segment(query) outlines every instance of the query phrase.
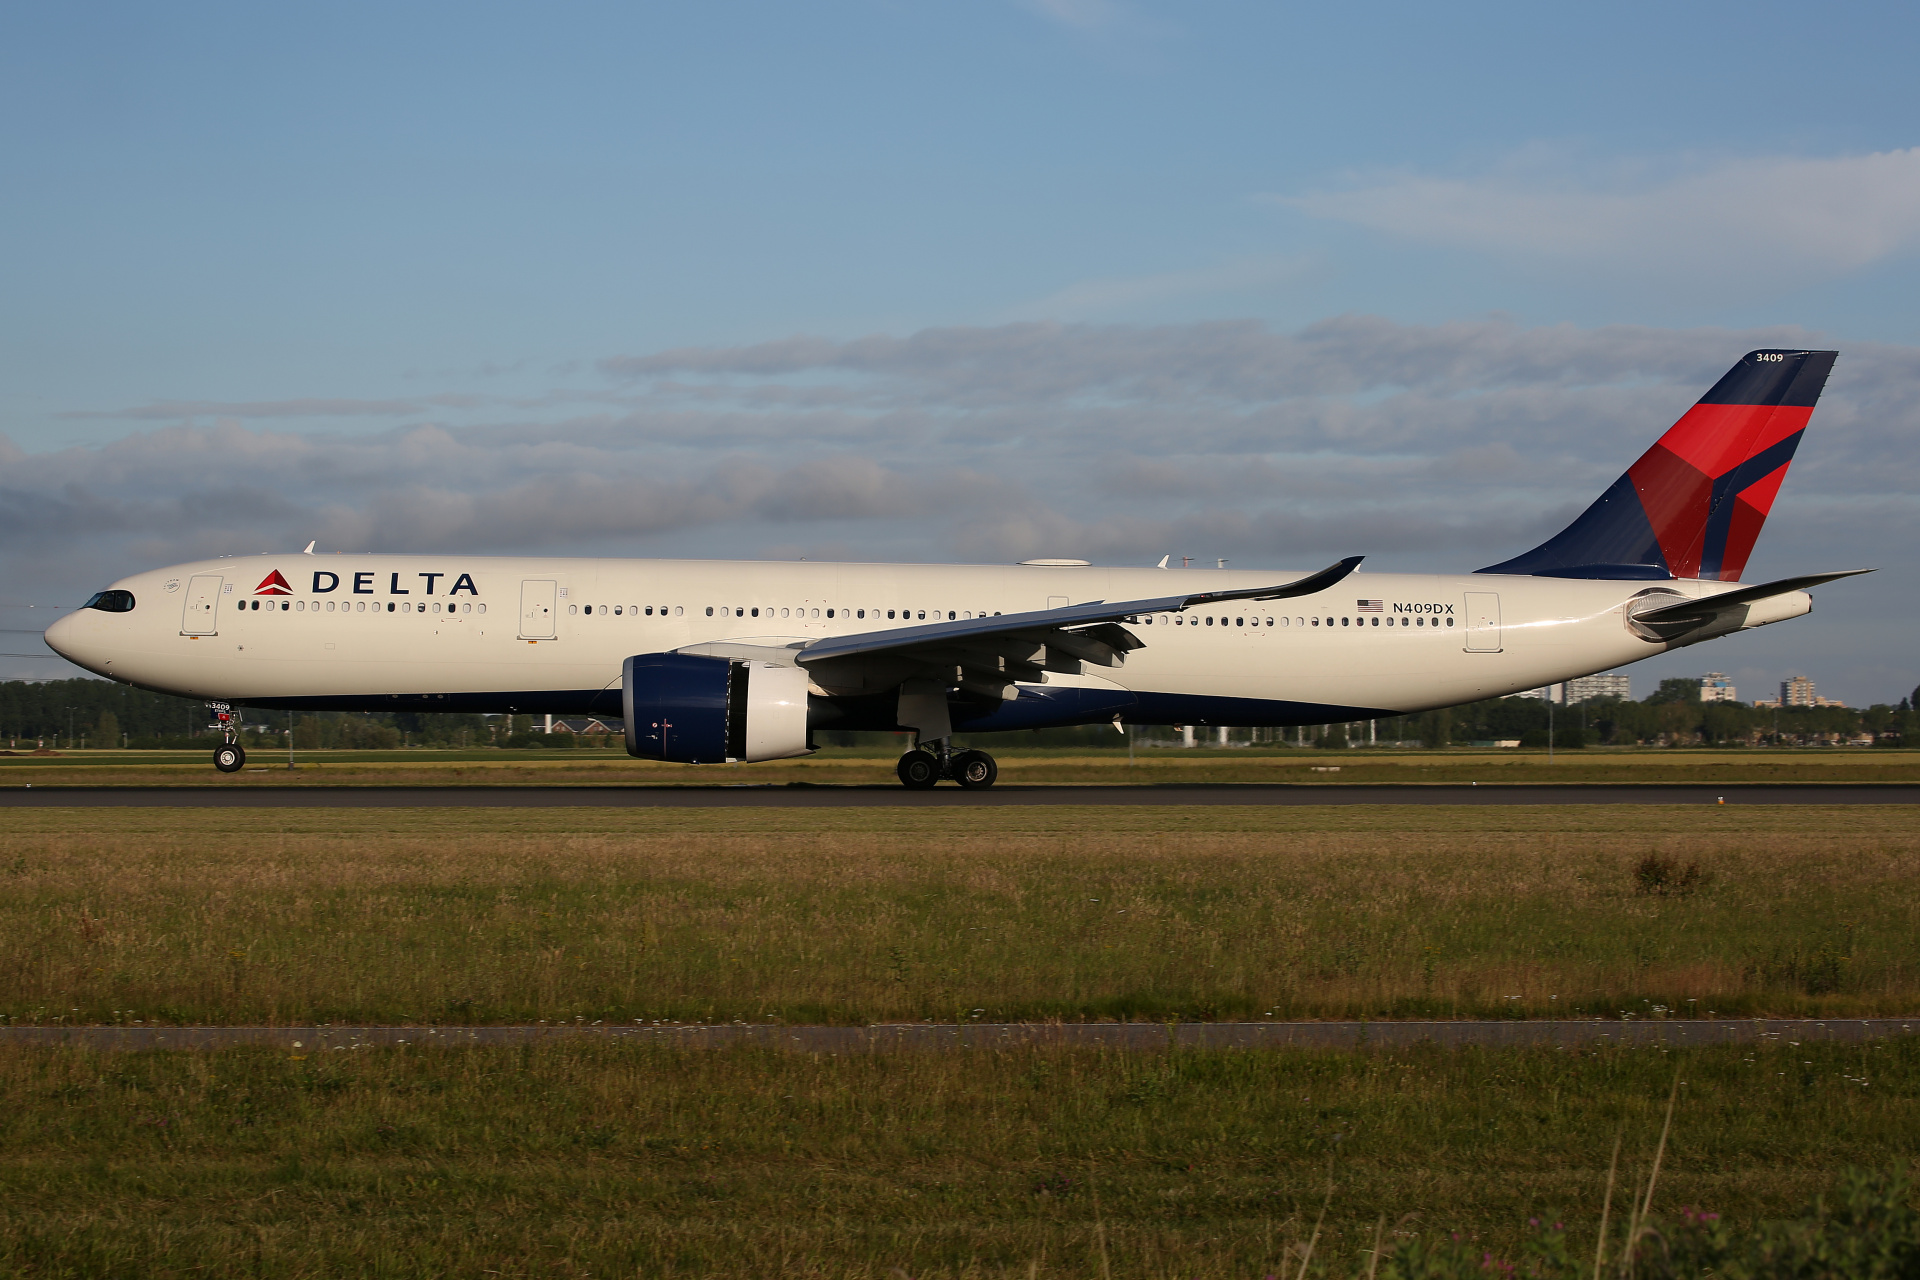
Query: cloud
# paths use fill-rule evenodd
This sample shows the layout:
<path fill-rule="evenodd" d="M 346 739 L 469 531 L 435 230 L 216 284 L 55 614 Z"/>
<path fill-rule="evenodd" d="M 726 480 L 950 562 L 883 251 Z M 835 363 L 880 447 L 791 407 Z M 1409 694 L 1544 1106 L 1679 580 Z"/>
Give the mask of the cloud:
<path fill-rule="evenodd" d="M 1838 157 L 1762 157 L 1718 162 L 1689 172 L 1654 174 L 1647 165 L 1620 165 L 1603 174 L 1534 151 L 1493 172 L 1473 177 L 1446 177 L 1409 173 L 1357 177 L 1346 186 L 1269 199 L 1314 217 L 1353 224 L 1409 241 L 1458 247 L 1502 256 L 1635 272 L 1748 276 L 1762 283 L 1847 273 L 1920 247 L 1920 148 Z"/>
<path fill-rule="evenodd" d="M 813 336 L 611 357 L 599 363 L 608 389 L 491 404 L 476 413 L 345 435 L 232 416 L 141 430 L 111 443 L 28 454 L 0 437 L 0 573 L 36 575 L 55 562 L 105 580 L 133 567 L 321 540 L 323 548 L 715 556 L 833 544 L 866 558 L 944 560 L 1065 555 L 1148 564 L 1165 553 L 1294 567 L 1331 554 L 1368 553 L 1383 567 L 1471 569 L 1543 538 L 1600 491 L 1746 349 L 1818 341 L 1803 330 L 1529 327 L 1496 317 L 1421 326 L 1343 315 L 1288 333 L 1246 321 L 1150 326 L 1036 322 L 835 339 Z M 1845 546 L 1847 509 L 1871 510 L 1874 545 L 1920 535 L 1920 461 L 1908 445 L 1920 414 L 1920 349 L 1849 343 L 1775 517 L 1796 519 L 1819 544 Z"/>

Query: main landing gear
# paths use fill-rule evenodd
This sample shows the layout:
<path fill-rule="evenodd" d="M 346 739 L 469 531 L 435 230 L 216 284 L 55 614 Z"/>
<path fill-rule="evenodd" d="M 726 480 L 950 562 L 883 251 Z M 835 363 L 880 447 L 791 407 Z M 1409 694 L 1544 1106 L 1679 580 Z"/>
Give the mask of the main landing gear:
<path fill-rule="evenodd" d="M 992 756 L 979 750 L 951 751 L 949 740 L 942 740 L 929 748 L 917 747 L 903 755 L 897 764 L 896 773 L 903 786 L 916 790 L 932 789 L 942 779 L 954 780 L 964 789 L 984 789 L 992 786 L 997 778 L 997 765 Z"/>
<path fill-rule="evenodd" d="M 222 734 L 223 742 L 214 750 L 214 766 L 223 773 L 237 772 L 244 768 L 246 756 L 237 739 L 239 717 L 229 703 L 207 703 L 214 718 L 210 728 Z"/>

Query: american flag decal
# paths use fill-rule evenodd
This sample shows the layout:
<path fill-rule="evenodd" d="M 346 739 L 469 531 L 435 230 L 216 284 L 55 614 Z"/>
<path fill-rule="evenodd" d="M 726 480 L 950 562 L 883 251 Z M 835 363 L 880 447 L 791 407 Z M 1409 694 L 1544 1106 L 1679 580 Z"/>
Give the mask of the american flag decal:
<path fill-rule="evenodd" d="M 1359 599 L 1357 603 L 1357 610 L 1362 613 L 1380 613 L 1384 611 L 1384 601 L 1379 599 Z"/>

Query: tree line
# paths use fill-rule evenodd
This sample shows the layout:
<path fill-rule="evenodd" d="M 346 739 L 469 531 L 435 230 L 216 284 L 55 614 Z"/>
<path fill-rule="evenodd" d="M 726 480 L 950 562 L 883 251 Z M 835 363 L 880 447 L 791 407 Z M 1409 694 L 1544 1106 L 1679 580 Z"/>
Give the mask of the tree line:
<path fill-rule="evenodd" d="M 1373 735 L 1380 741 L 1416 741 L 1435 747 L 1517 739 L 1525 746 L 1546 746 L 1550 725 L 1556 747 L 1596 745 L 1801 744 L 1871 736 L 1877 745 L 1901 745 L 1920 729 L 1920 689 L 1894 703 L 1860 708 L 1763 708 L 1740 703 L 1700 703 L 1696 681 L 1669 678 L 1646 700 L 1602 699 L 1550 709 L 1543 699 L 1502 698 L 1373 722 Z M 0 736 L 10 747 L 59 746 L 202 747 L 212 741 L 205 704 L 89 678 L 41 682 L 0 682 Z M 571 736 L 539 734 L 534 717 L 448 713 L 315 713 L 244 710 L 245 735 L 283 745 L 291 728 L 296 749 L 517 746 L 575 746 Z M 1365 721 L 1267 733 L 1276 745 L 1295 743 L 1333 747 L 1367 739 Z M 1018 740 L 1051 746 L 1118 747 L 1126 742 L 1108 725 L 1022 733 Z M 890 736 L 821 732 L 821 745 L 847 745 Z M 1135 740 L 1161 741 L 1178 733 L 1172 726 L 1139 726 Z M 984 743 L 1011 735 L 977 735 Z"/>

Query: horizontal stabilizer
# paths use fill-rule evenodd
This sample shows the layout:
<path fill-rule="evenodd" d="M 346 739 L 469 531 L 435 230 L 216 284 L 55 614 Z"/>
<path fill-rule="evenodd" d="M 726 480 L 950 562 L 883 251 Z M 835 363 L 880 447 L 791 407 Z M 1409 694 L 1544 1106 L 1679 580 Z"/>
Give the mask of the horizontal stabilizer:
<path fill-rule="evenodd" d="M 1727 609 L 1802 590 L 1840 579 L 1877 571 L 1871 568 L 1801 576 L 1738 589 L 1633 614 L 1634 621 L 1644 623 L 1666 623 L 1708 618 Z"/>

